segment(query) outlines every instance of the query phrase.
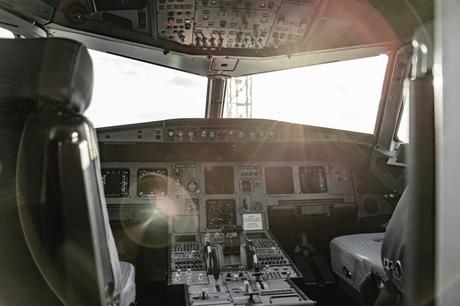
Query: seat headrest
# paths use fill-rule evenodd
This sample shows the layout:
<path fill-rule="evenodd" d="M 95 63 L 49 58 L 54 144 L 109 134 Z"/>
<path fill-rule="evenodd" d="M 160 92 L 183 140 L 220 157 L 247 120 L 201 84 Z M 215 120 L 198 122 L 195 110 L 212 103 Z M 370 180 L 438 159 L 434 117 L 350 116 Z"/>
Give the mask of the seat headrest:
<path fill-rule="evenodd" d="M 30 108 L 43 109 L 53 109 L 80 114 L 86 110 L 90 103 L 92 95 L 93 79 L 93 70 L 91 58 L 86 47 L 79 43 L 71 40 L 56 38 L 48 39 L 0 39 L 0 110 L 18 110 Z"/>

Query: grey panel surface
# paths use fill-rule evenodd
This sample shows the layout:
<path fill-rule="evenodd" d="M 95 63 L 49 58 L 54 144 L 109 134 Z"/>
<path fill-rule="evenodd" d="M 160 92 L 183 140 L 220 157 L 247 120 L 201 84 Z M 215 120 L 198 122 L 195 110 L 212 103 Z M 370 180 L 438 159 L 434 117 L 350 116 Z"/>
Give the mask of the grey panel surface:
<path fill-rule="evenodd" d="M 303 210 L 304 214 L 316 215 L 318 211 L 315 207 L 330 214 L 331 208 L 346 205 L 354 205 L 355 199 L 351 174 L 349 170 L 343 165 L 335 163 L 318 161 L 312 162 L 299 161 L 289 162 L 266 162 L 246 161 L 248 162 L 170 163 L 127 163 L 115 162 L 102 164 L 102 168 L 120 169 L 130 169 L 130 181 L 128 197 L 107 198 L 108 208 L 119 207 L 120 211 L 116 215 L 112 214 L 111 219 L 120 219 L 131 220 L 137 218 L 140 212 L 155 210 L 170 216 L 193 216 L 198 215 L 199 223 L 199 229 L 203 231 L 208 230 L 206 222 L 206 204 L 208 200 L 216 200 L 221 199 L 234 200 L 236 204 L 236 224 L 242 225 L 243 214 L 262 214 L 263 229 L 268 229 L 267 212 L 269 206 L 288 205 L 311 207 Z M 170 176 L 167 178 L 168 190 L 166 195 L 153 197 L 138 197 L 137 192 L 137 171 L 143 168 L 166 168 Z M 207 194 L 205 190 L 205 181 L 204 172 L 206 167 L 232 166 L 234 175 L 233 180 L 234 192 L 230 194 Z M 266 167 L 290 167 L 292 170 L 294 190 L 292 194 L 267 195 L 265 172 Z M 300 187 L 299 168 L 306 166 L 324 166 L 328 188 L 327 192 L 315 193 L 302 193 Z M 197 185 L 197 189 L 191 193 L 187 188 L 190 181 Z M 243 181 L 252 185 L 250 190 L 243 190 Z M 170 218 L 170 232 L 173 232 L 174 226 L 173 222 L 174 218 Z M 197 206 L 192 200 L 198 201 Z"/>
<path fill-rule="evenodd" d="M 120 262 L 120 269 L 122 285 L 121 306 L 126 306 L 130 305 L 135 302 L 136 298 L 135 272 L 134 266 L 127 262 Z"/>
<path fill-rule="evenodd" d="M 381 258 L 381 249 L 383 240 L 385 233 L 372 233 L 370 234 L 364 234 L 350 235 L 338 237 L 332 240 L 330 244 L 331 259 L 333 271 L 340 277 L 352 286 L 359 291 L 362 283 L 369 274 L 374 274 L 386 281 L 387 277 L 383 269 Z M 350 273 L 347 278 L 344 272 L 345 268 Z"/>

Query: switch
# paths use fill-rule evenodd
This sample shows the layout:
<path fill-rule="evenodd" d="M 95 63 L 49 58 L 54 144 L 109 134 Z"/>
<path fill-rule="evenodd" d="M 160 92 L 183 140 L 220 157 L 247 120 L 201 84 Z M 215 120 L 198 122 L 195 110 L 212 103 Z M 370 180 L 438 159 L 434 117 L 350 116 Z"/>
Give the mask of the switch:
<path fill-rule="evenodd" d="M 245 291 L 246 293 L 250 293 L 249 292 L 250 285 L 249 287 L 249 281 L 245 280 L 247 281 L 244 281 Z"/>
<path fill-rule="evenodd" d="M 208 299 L 209 297 L 208 293 L 204 290 L 206 289 L 202 289 L 201 295 L 200 298 L 203 299 Z"/>
<path fill-rule="evenodd" d="M 252 192 L 252 185 L 250 180 L 244 180 L 241 182 L 241 186 L 242 192 Z M 244 199 L 243 200 L 244 202 Z"/>

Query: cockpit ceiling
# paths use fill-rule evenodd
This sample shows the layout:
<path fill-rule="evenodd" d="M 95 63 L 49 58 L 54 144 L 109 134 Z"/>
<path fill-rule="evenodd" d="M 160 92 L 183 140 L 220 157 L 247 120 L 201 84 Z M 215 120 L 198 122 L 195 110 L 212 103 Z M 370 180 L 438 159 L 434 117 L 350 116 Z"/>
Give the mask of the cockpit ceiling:
<path fill-rule="evenodd" d="M 335 61 L 387 53 L 396 49 L 409 39 L 413 29 L 430 17 L 430 0 L 410 0 L 398 5 L 371 0 L 129 0 L 0 0 L 0 8 L 5 6 L 43 26 L 51 35 L 75 39 L 85 43 L 88 47 L 129 57 L 201 75 L 221 75 L 238 76 L 315 64 L 322 62 Z M 328 54 L 318 59 L 317 53 Z"/>
<path fill-rule="evenodd" d="M 223 0 L 157 0 L 117 1 L 97 0 L 93 1 L 68 0 L 62 1 L 53 21 L 58 24 L 77 29 L 159 47 L 171 51 L 185 52 L 189 54 L 216 55 L 271 56 L 309 51 L 379 43 L 398 40 L 397 36 L 381 14 L 366 1 L 358 0 Z"/>

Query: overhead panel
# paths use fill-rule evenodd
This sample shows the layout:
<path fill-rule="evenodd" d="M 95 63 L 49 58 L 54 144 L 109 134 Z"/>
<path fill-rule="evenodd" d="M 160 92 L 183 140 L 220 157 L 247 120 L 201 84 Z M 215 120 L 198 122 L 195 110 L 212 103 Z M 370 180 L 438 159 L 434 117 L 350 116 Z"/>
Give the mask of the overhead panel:
<path fill-rule="evenodd" d="M 230 48 L 249 49 L 257 49 L 287 47 L 291 45 L 297 45 L 301 43 L 314 17 L 317 8 L 313 0 L 276 0 L 272 1 L 260 0 L 233 1 L 223 0 L 158 0 L 157 5 L 157 33 L 159 38 L 206 50 Z"/>

